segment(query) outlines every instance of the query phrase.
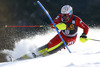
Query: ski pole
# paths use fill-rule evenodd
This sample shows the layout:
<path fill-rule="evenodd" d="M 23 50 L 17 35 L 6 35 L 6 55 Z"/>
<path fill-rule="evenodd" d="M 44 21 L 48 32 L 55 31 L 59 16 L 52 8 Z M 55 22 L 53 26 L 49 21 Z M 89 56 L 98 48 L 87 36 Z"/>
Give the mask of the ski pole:
<path fill-rule="evenodd" d="M 42 4 L 38 1 L 37 2 L 39 5 L 43 10 L 46 14 L 54 26 L 58 34 L 63 42 L 65 46 L 69 52 L 70 54 L 71 52 L 67 46 L 65 42 L 59 32 L 56 26 L 51 17 L 47 11 Z"/>
<path fill-rule="evenodd" d="M 100 41 L 100 40 L 93 39 L 89 38 L 86 39 L 88 40 L 99 41 Z"/>
<path fill-rule="evenodd" d="M 49 26 L 41 25 L 37 25 L 27 26 L 23 26 L 11 25 L 5 25 L 6 29 L 8 27 L 51 27 Z"/>

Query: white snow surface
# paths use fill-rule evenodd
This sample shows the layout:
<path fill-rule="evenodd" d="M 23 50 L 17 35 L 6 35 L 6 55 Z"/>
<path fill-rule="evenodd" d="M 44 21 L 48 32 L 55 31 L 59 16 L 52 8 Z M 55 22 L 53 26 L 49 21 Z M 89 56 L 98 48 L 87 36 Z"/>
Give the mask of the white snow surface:
<path fill-rule="evenodd" d="M 79 41 L 79 37 L 81 34 L 83 30 L 79 28 L 78 32 L 78 36 L 75 44 L 70 46 L 68 46 L 68 47 L 72 53 L 69 53 L 67 49 L 63 49 L 60 51 L 59 51 L 56 53 L 49 56 L 36 58 L 32 59 L 23 60 L 11 62 L 6 62 L 0 63 L 0 67 L 100 67 L 100 41 L 95 41 L 89 40 L 85 43 L 83 43 Z M 28 38 L 22 39 L 18 42 L 15 42 L 15 46 L 16 46 L 13 51 L 5 50 L 3 51 L 5 52 L 9 52 L 9 54 L 11 54 L 14 59 L 16 59 L 24 55 L 25 54 L 27 54 L 33 51 L 37 48 L 43 45 L 44 45 L 49 42 L 49 40 L 53 38 L 57 33 L 56 31 L 52 29 L 51 31 L 51 29 L 49 30 L 44 34 L 40 34 L 42 33 L 37 34 L 34 36 L 32 36 Z M 100 40 L 100 28 L 90 28 L 89 31 L 88 36 L 87 34 L 88 38 Z"/>

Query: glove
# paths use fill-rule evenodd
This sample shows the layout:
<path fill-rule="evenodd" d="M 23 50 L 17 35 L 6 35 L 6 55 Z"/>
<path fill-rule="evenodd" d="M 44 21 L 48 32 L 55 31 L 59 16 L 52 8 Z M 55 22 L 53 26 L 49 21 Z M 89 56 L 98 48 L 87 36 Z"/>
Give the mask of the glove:
<path fill-rule="evenodd" d="M 66 28 L 66 24 L 62 23 L 60 23 L 55 26 L 60 30 L 65 30 Z"/>
<path fill-rule="evenodd" d="M 84 32 L 80 37 L 80 42 L 84 43 L 87 42 L 88 39 L 87 38 L 86 34 Z"/>

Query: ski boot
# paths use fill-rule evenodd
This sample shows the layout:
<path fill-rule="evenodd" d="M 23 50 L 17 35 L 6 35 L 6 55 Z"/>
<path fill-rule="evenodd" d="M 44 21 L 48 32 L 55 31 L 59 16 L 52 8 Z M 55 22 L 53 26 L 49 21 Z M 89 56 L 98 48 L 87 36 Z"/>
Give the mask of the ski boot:
<path fill-rule="evenodd" d="M 34 52 L 32 53 L 34 57 L 35 57 L 44 56 L 42 57 L 49 55 L 47 51 L 48 50 L 48 46 L 46 45 L 43 46 L 39 48 Z"/>

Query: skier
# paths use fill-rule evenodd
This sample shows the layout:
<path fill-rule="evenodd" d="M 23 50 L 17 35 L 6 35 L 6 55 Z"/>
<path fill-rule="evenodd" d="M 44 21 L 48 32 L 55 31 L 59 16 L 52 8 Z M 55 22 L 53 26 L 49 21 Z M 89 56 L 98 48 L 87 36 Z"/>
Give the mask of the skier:
<path fill-rule="evenodd" d="M 78 27 L 82 28 L 83 30 L 83 32 L 81 36 L 80 37 L 80 41 L 82 42 L 86 42 L 87 41 L 86 37 L 87 39 L 88 30 L 89 32 L 89 27 L 77 16 L 73 14 L 73 10 L 71 6 L 70 5 L 66 5 L 61 8 L 61 12 L 54 20 L 54 22 L 58 30 L 61 30 L 60 33 L 65 42 L 66 42 L 67 46 L 69 46 L 75 43 L 77 37 L 77 33 Z M 65 46 L 62 41 L 59 35 L 58 34 L 53 38 L 45 45 L 39 48 L 32 52 L 33 57 L 44 56 L 50 55 L 54 53 L 55 53 L 63 48 L 65 48 Z M 20 58 L 27 59 L 25 58 L 30 58 L 27 54 L 22 57 Z M 50 24 L 51 28 L 55 28 L 52 23 Z"/>
<path fill-rule="evenodd" d="M 77 33 L 78 27 L 82 28 L 83 30 L 83 32 L 81 36 L 80 35 L 80 40 L 81 42 L 85 42 L 88 40 L 86 40 L 89 29 L 89 27 L 77 16 L 73 14 L 73 10 L 71 6 L 70 5 L 66 5 L 61 8 L 61 12 L 54 20 L 54 22 L 58 30 L 61 30 L 60 33 L 65 42 L 66 42 L 67 46 L 69 46 L 75 43 L 77 37 Z M 58 51 L 63 48 L 65 48 L 65 46 L 62 41 L 58 34 L 54 37 L 54 38 L 50 40 L 47 44 L 37 49 L 38 50 L 34 53 L 37 55 L 41 55 L 44 56 L 52 54 Z M 52 23 L 50 24 L 51 28 L 55 28 L 54 27 Z"/>

